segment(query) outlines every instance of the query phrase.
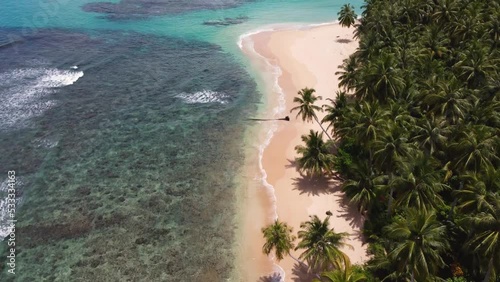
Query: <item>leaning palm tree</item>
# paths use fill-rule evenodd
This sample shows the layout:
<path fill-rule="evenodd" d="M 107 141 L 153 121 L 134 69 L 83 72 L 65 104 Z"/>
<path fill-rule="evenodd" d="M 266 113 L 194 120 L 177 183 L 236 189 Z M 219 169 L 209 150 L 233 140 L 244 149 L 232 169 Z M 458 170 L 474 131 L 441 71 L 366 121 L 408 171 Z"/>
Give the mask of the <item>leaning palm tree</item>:
<path fill-rule="evenodd" d="M 275 219 L 274 223 L 262 229 L 263 234 L 266 241 L 263 247 L 263 252 L 268 255 L 274 250 L 275 257 L 278 261 L 283 259 L 285 255 L 289 255 L 290 251 L 294 248 L 294 243 L 295 237 L 292 233 L 293 229 L 285 223 Z"/>
<path fill-rule="evenodd" d="M 313 104 L 318 100 L 321 100 L 323 97 L 314 95 L 315 89 L 309 88 L 306 87 L 298 92 L 299 96 L 294 98 L 293 102 L 300 104 L 289 111 L 292 112 L 298 109 L 297 117 L 301 116 L 302 120 L 305 121 L 310 122 L 314 119 L 318 124 L 329 139 L 331 140 L 330 136 L 319 121 L 316 112 L 321 112 L 323 109 L 319 106 Z"/>
<path fill-rule="evenodd" d="M 350 234 L 344 232 L 342 233 L 336 233 L 333 228 L 329 229 L 329 215 L 322 221 L 315 215 L 310 217 L 310 220 L 302 223 L 300 227 L 303 229 L 298 232 L 298 238 L 301 240 L 295 249 L 304 249 L 304 252 L 298 257 L 301 259 L 305 259 L 313 270 L 325 270 L 333 267 L 338 269 L 350 266 L 350 261 L 348 256 L 339 249 L 343 247 L 353 247 L 344 242 L 349 235 Z"/>
<path fill-rule="evenodd" d="M 329 172 L 332 170 L 334 163 L 334 156 L 330 152 L 328 145 L 330 143 L 325 143 L 322 138 L 322 134 L 320 134 L 316 131 L 310 130 L 309 135 L 302 135 L 302 140 L 305 144 L 305 146 L 299 145 L 294 148 L 300 156 L 296 160 L 298 165 L 299 171 L 304 172 L 310 177 L 319 176 L 325 172 Z"/>
<path fill-rule="evenodd" d="M 339 18 L 338 19 L 341 26 L 348 27 L 348 28 L 352 25 L 354 25 L 357 15 L 354 10 L 353 6 L 349 4 L 344 4 L 338 14 Z"/>
<path fill-rule="evenodd" d="M 393 223 L 384 228 L 387 237 L 395 242 L 395 247 L 388 255 L 390 260 L 397 262 L 398 268 L 398 273 L 407 273 L 411 276 L 411 281 L 426 281 L 436 274 L 437 270 L 445 265 L 441 255 L 450 248 L 446 236 L 446 227 L 439 222 L 434 211 L 426 211 L 414 209 L 408 209 L 403 216 L 397 217 Z"/>

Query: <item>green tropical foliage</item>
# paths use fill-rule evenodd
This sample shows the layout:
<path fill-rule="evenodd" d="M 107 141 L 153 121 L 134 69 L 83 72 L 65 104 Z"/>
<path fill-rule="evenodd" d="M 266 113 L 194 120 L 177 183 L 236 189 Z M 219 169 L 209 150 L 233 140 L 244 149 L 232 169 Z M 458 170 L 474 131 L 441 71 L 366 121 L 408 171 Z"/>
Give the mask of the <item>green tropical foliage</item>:
<path fill-rule="evenodd" d="M 281 260 L 293 250 L 295 237 L 292 233 L 293 229 L 285 223 L 275 219 L 274 223 L 264 228 L 262 228 L 262 232 L 266 241 L 263 247 L 263 252 L 267 255 L 274 251 L 275 256 L 278 261 Z"/>
<path fill-rule="evenodd" d="M 310 130 L 309 135 L 302 135 L 302 141 L 306 144 L 302 145 L 297 145 L 295 149 L 299 155 L 299 156 L 296 160 L 300 171 L 305 172 L 310 177 L 322 175 L 324 173 L 330 172 L 333 167 L 333 156 L 329 148 L 328 143 L 325 143 L 322 137 L 322 134 L 320 134 L 316 131 Z"/>
<path fill-rule="evenodd" d="M 344 4 L 338 14 L 339 18 L 338 17 L 339 22 L 342 26 L 349 27 L 354 24 L 357 17 L 357 15 L 354 10 L 353 6 L 349 4 Z"/>
<path fill-rule="evenodd" d="M 449 248 L 446 238 L 446 227 L 439 222 L 434 211 L 423 211 L 419 209 L 407 209 L 403 215 L 395 218 L 394 222 L 385 228 L 386 236 L 394 242 L 394 248 L 388 255 L 389 260 L 396 262 L 397 268 L 397 272 L 404 274 L 409 274 L 412 281 L 427 281 L 438 272 L 436 271 L 445 265 L 442 256 Z"/>
<path fill-rule="evenodd" d="M 363 271 L 363 270 L 355 266 L 347 267 L 343 269 L 338 269 L 331 271 L 323 272 L 320 277 L 320 279 L 314 279 L 313 282 L 358 282 L 367 281 L 367 277 Z"/>
<path fill-rule="evenodd" d="M 303 138 L 305 145 L 300 146 L 298 165 L 309 174 L 335 176 L 343 181 L 341 188 L 347 198 L 366 218 L 364 229 L 371 259 L 365 265 L 365 274 L 374 281 L 396 282 L 403 281 L 500 281 L 500 169 L 500 3 L 496 1 L 462 0 L 366 0 L 361 19 L 355 24 L 354 37 L 360 40 L 358 49 L 339 66 L 339 92 L 335 99 L 326 99 L 326 106 L 314 106 L 317 99 L 310 90 L 299 92 L 296 109 L 305 121 L 318 120 L 315 113 L 325 110 L 322 122 L 336 139 L 332 150 L 321 141 L 321 134 L 313 132 Z M 325 281 L 344 281 L 347 270 L 322 247 L 325 241 L 312 238 L 313 230 L 329 230 L 321 220 L 312 218 L 299 233 L 301 241 L 297 247 L 307 250 L 301 257 L 323 272 Z"/>
<path fill-rule="evenodd" d="M 322 97 L 314 95 L 315 90 L 311 88 L 304 88 L 298 92 L 298 96 L 293 99 L 293 102 L 299 104 L 290 110 L 290 112 L 297 111 L 297 118 L 300 116 L 303 121 L 310 122 L 314 119 L 318 124 L 329 139 L 331 139 L 330 135 L 326 131 L 321 124 L 318 119 L 316 112 L 320 112 L 323 111 L 322 107 L 313 104 L 317 101 L 322 99 Z"/>
<path fill-rule="evenodd" d="M 350 266 L 350 261 L 348 256 L 339 249 L 343 247 L 351 247 L 345 241 L 349 234 L 345 233 L 336 233 L 333 228 L 330 230 L 329 221 L 329 215 L 323 221 L 318 218 L 318 216 L 314 215 L 307 221 L 301 224 L 301 229 L 298 233 L 299 242 L 295 250 L 302 249 L 305 251 L 298 257 L 307 261 L 312 270 L 336 268 L 337 269 Z"/>
<path fill-rule="evenodd" d="M 364 233 L 371 235 L 368 239 L 373 257 L 367 264 L 367 270 L 374 276 L 385 281 L 427 281 L 443 279 L 471 281 L 497 281 L 499 277 L 498 218 L 500 211 L 499 201 L 500 131 L 500 70 L 499 33 L 500 4 L 473 0 L 369 0 L 363 7 L 362 18 L 356 26 L 355 37 L 359 39 L 359 47 L 339 68 L 339 86 L 346 94 L 324 106 L 327 115 L 323 121 L 334 130 L 338 146 L 334 162 L 343 181 L 342 189 L 347 197 L 367 217 Z M 460 265 L 461 272 L 451 272 L 451 265 Z"/>

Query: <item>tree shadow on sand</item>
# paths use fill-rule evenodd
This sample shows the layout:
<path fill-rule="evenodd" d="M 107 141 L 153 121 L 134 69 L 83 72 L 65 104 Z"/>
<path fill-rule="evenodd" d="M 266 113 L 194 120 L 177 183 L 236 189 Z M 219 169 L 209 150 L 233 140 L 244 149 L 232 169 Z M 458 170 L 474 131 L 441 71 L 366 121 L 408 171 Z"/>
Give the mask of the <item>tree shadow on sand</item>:
<path fill-rule="evenodd" d="M 350 226 L 354 229 L 361 230 L 364 224 L 365 219 L 363 215 L 359 212 L 355 204 L 350 203 L 347 197 L 344 196 L 337 199 L 339 206 L 340 207 L 336 214 L 337 217 L 344 218 L 348 221 Z M 352 236 L 356 236 L 356 238 L 362 238 L 361 232 L 356 232 L 359 234 L 352 234 Z"/>
<path fill-rule="evenodd" d="M 292 281 L 297 282 L 309 282 L 313 280 L 315 278 L 317 278 L 314 274 L 310 272 L 308 267 L 305 265 L 296 263 L 292 269 L 292 273 L 293 277 L 291 279 Z"/>
<path fill-rule="evenodd" d="M 323 194 L 330 194 L 339 191 L 340 187 L 339 182 L 337 178 L 323 175 L 310 177 L 299 172 L 300 177 L 292 178 L 293 182 L 293 190 L 298 190 L 302 196 L 302 194 L 306 194 L 310 196 L 317 196 Z M 289 164 L 285 167 L 290 168 L 294 167 L 298 170 L 297 165 L 295 160 L 288 160 Z"/>
<path fill-rule="evenodd" d="M 258 282 L 280 282 L 282 281 L 282 277 L 281 274 L 275 272 L 275 273 L 272 274 L 267 276 L 263 276 L 259 278 Z"/>
<path fill-rule="evenodd" d="M 352 40 L 343 38 L 339 39 L 338 39 L 335 41 L 339 43 L 346 44 L 352 42 Z"/>

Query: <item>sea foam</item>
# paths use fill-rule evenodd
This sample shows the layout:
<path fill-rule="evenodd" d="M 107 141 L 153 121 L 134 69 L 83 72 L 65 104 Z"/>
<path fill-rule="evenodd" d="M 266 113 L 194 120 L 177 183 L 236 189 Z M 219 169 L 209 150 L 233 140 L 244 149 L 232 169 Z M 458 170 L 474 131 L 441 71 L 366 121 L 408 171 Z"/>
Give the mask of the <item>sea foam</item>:
<path fill-rule="evenodd" d="M 25 125 L 27 120 L 33 117 L 40 116 L 42 113 L 56 105 L 56 101 L 50 100 L 46 98 L 49 94 L 54 93 L 58 88 L 70 85 L 74 83 L 85 74 L 81 71 L 75 71 L 61 70 L 53 68 L 22 68 L 0 73 L 0 96 L 2 99 L 0 106 L 0 128 L 20 126 Z"/>
<path fill-rule="evenodd" d="M 260 54 L 255 50 L 254 43 L 251 37 L 261 32 L 270 31 L 274 30 L 274 28 L 267 28 L 247 33 L 239 37 L 237 44 L 242 51 L 248 51 L 252 57 L 255 57 L 264 62 L 266 67 L 266 72 L 272 75 L 273 81 L 273 93 L 279 94 L 278 95 L 277 99 L 278 105 L 272 109 L 272 118 L 282 117 L 285 112 L 286 108 L 285 94 L 278 82 L 282 74 L 281 68 L 270 60 Z M 262 184 L 265 188 L 269 198 L 272 202 L 271 211 L 269 217 L 273 221 L 278 219 L 277 206 L 277 200 L 275 188 L 267 180 L 267 172 L 263 165 L 263 157 L 265 149 L 268 147 L 274 135 L 278 129 L 278 121 L 271 121 L 265 129 L 265 137 L 258 147 L 259 152 L 258 157 L 258 163 L 260 174 L 259 178 Z M 279 273 L 279 277 L 282 281 L 286 281 L 286 274 L 283 268 L 276 262 L 273 256 L 274 272 Z"/>

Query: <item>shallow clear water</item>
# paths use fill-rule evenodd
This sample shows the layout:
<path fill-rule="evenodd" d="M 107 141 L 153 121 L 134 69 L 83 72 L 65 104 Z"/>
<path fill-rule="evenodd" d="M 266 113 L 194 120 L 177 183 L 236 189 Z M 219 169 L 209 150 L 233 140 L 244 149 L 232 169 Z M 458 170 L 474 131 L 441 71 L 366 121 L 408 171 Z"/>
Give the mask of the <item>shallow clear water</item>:
<path fill-rule="evenodd" d="M 0 145 L 0 236 L 7 236 L 5 206 L 7 170 L 16 170 L 18 207 L 16 216 L 17 256 L 15 277 L 5 272 L 6 243 L 2 244 L 0 281 L 105 281 L 160 281 L 222 281 L 228 278 L 233 267 L 234 257 L 231 248 L 234 240 L 236 183 L 235 177 L 243 163 L 244 131 L 260 104 L 262 94 L 236 43 L 241 34 L 278 22 L 300 23 L 333 21 L 340 6 L 348 1 L 230 1 L 178 1 L 166 0 L 153 2 L 130 0 L 103 5 L 94 1 L 44 0 L 3 0 L 0 8 Z M 359 9 L 361 1 L 350 1 Z"/>

